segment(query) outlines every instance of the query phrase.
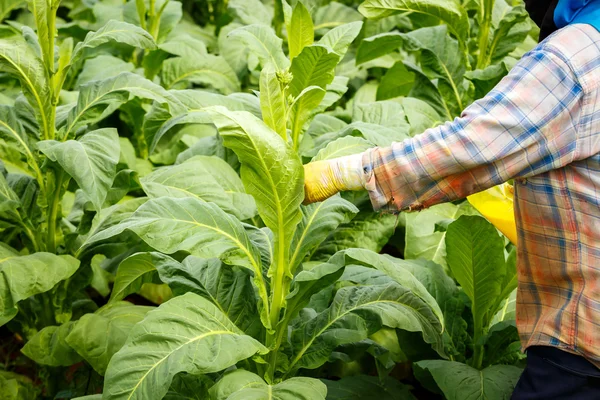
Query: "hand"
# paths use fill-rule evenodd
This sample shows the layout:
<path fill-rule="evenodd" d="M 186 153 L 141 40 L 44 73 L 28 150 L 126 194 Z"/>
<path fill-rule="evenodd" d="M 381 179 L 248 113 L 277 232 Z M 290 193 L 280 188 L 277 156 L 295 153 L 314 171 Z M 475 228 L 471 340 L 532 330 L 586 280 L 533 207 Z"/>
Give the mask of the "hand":
<path fill-rule="evenodd" d="M 326 160 L 313 162 L 304 165 L 305 183 L 305 197 L 304 204 L 308 204 L 325 200 L 330 197 L 341 191 L 350 190 L 360 190 L 364 188 L 362 166 L 362 153 L 355 155 L 343 157 L 330 160 Z"/>

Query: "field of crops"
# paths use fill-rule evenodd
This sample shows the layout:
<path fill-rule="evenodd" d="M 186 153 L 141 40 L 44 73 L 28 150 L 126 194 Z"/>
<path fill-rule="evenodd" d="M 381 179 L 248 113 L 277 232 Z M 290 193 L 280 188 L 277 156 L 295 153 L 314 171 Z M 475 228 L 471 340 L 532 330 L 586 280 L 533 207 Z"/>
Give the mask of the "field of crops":
<path fill-rule="evenodd" d="M 515 247 L 466 202 L 439 205 L 417 213 L 374 213 L 366 191 L 342 193 L 320 203 L 303 206 L 303 164 L 352 154 L 405 139 L 457 116 L 466 106 L 485 95 L 536 42 L 537 33 L 520 0 L 287 0 L 0 0 L 0 388 L 0 400 L 60 399 L 113 400 L 128 399 L 293 400 L 508 399 L 524 363 L 514 319 L 516 278 Z"/>

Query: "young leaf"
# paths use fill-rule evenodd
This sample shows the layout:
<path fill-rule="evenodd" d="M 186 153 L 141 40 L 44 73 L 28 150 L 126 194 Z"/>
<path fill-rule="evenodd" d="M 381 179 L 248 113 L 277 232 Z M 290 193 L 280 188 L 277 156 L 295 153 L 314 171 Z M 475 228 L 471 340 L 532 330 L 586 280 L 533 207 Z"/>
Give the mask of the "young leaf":
<path fill-rule="evenodd" d="M 439 360 L 427 360 L 415 363 L 415 376 L 422 382 L 433 379 L 446 398 L 451 400 L 478 399 L 502 399 L 509 398 L 522 372 L 521 368 L 505 365 L 494 365 L 480 371 L 465 364 L 453 361 Z"/>
<path fill-rule="evenodd" d="M 207 300 L 193 293 L 188 293 L 170 300 L 148 314 L 144 320 L 133 328 L 124 347 L 114 355 L 108 366 L 104 388 L 104 397 L 109 400 L 128 399 L 159 400 L 166 394 L 175 375 L 181 371 L 196 375 L 218 372 L 257 354 L 264 354 L 269 352 L 264 346 L 241 331 L 215 306 Z"/>
<path fill-rule="evenodd" d="M 167 196 L 176 198 L 189 197 L 194 197 L 207 202 L 213 202 L 226 212 L 234 215 L 241 220 L 246 220 L 256 216 L 256 205 L 252 196 L 245 193 L 243 184 L 236 172 L 224 161 L 218 157 L 196 156 L 178 165 L 160 168 L 142 178 L 141 183 L 148 196 L 152 198 Z"/>
<path fill-rule="evenodd" d="M 302 377 L 297 377 L 285 380 L 275 385 L 270 385 L 257 375 L 248 371 L 242 369 L 238 369 L 228 373 L 221 378 L 222 379 L 209 390 L 211 400 L 257 400 L 261 399 L 292 400 L 325 400 L 327 389 L 325 385 L 317 379 Z"/>
<path fill-rule="evenodd" d="M 290 30 L 288 33 L 288 38 L 289 56 L 291 60 L 301 53 L 304 47 L 311 45 L 314 41 L 314 29 L 312 19 L 310 13 L 301 1 L 297 1 L 292 13 L 290 26 Z"/>
<path fill-rule="evenodd" d="M 449 225 L 447 229 L 446 244 L 448 265 L 459 284 L 470 299 L 475 327 L 475 337 L 478 338 L 488 326 L 491 318 L 490 309 L 494 304 L 500 294 L 502 280 L 505 274 L 504 247 L 503 240 L 492 225 L 483 218 L 478 216 L 463 216 Z"/>
<path fill-rule="evenodd" d="M 101 28 L 97 31 L 88 33 L 86 37 L 82 42 L 78 43 L 73 51 L 70 64 L 74 64 L 84 57 L 86 52 L 103 44 L 111 42 L 116 42 L 129 45 L 135 47 L 145 49 L 155 49 L 156 45 L 152 36 L 145 30 L 137 26 L 124 22 L 116 20 L 110 20 Z"/>
<path fill-rule="evenodd" d="M 255 24 L 241 27 L 229 33 L 229 37 L 238 37 L 246 43 L 251 53 L 255 54 L 263 67 L 270 63 L 276 66 L 278 70 L 284 70 L 289 67 L 290 62 L 284 54 L 282 48 L 282 40 L 276 35 L 271 27 L 263 25 Z"/>
<path fill-rule="evenodd" d="M 359 7 L 359 11 L 366 17 L 372 19 L 380 19 L 394 14 L 410 12 L 421 14 L 438 18 L 448 25 L 449 29 L 454 33 L 461 42 L 465 43 L 469 32 L 469 20 L 465 8 L 455 0 L 365 0 Z"/>
<path fill-rule="evenodd" d="M 119 160 L 119 143 L 117 130 L 113 128 L 106 128 L 90 132 L 78 140 L 69 140 L 65 142 L 51 141 L 43 141 L 38 143 L 38 148 L 51 160 L 58 163 L 75 181 L 92 202 L 97 211 L 101 209 L 106 198 L 108 191 L 111 187 L 116 173 L 116 166 Z"/>
<path fill-rule="evenodd" d="M 282 84 L 277 76 L 277 72 L 272 64 L 269 64 L 262 69 L 260 77 L 260 101 L 263 120 L 268 126 L 285 140 L 287 140 L 287 131 L 286 127 L 287 119 L 287 107 L 284 88 L 282 88 Z"/>
<path fill-rule="evenodd" d="M 361 341 L 384 326 L 422 332 L 427 342 L 437 342 L 442 330 L 442 325 L 430 308 L 409 290 L 393 282 L 381 285 L 351 286 L 338 290 L 331 306 L 326 310 L 295 328 L 291 335 L 291 344 L 293 348 L 293 356 L 289 365 L 288 374 L 300 368 L 314 369 L 324 364 L 337 346 Z"/>
<path fill-rule="evenodd" d="M 154 307 L 139 306 L 126 302 L 115 302 L 104 306 L 94 312 L 83 315 L 79 320 L 75 322 L 66 339 L 66 343 L 88 362 L 100 375 L 104 375 L 109 362 L 113 356 L 124 344 L 134 325 L 143 320 L 146 315 Z"/>
<path fill-rule="evenodd" d="M 47 326 L 33 336 L 20 351 L 38 364 L 53 366 L 70 366 L 82 360 L 81 356 L 66 342 L 66 338 L 72 330 L 74 326 L 74 322 L 68 322 L 60 326 Z"/>
<path fill-rule="evenodd" d="M 331 232 L 335 231 L 340 224 L 345 222 L 349 222 L 354 215 L 359 211 L 354 205 L 338 196 L 334 196 L 324 201 L 301 207 L 302 213 L 302 219 L 295 232 L 291 247 L 290 265 L 292 274 L 302 262 L 307 254 L 315 250 L 320 244 Z"/>
<path fill-rule="evenodd" d="M 240 91 L 240 84 L 236 74 L 222 57 L 209 54 L 205 54 L 191 57 L 180 57 L 168 59 L 163 63 L 162 72 L 162 83 L 168 89 L 183 86 L 184 89 L 190 83 L 210 86 L 218 90 L 224 94 L 228 94 Z"/>
<path fill-rule="evenodd" d="M 270 271 L 271 274 L 277 271 L 291 277 L 288 261 L 289 248 L 295 229 L 301 218 L 299 207 L 303 199 L 303 171 L 301 162 L 291 147 L 257 118 L 246 112 L 231 112 L 221 107 L 214 107 L 209 110 L 215 124 L 224 140 L 224 145 L 235 151 L 242 164 L 241 176 L 247 191 L 255 198 L 259 214 L 265 223 L 275 234 L 275 262 Z"/>
<path fill-rule="evenodd" d="M 79 260 L 67 255 L 61 256 L 43 252 L 39 252 L 34 254 L 22 256 L 9 255 L 0 259 L 0 275 L 4 276 L 0 281 L 0 327 L 16 316 L 17 312 L 16 306 L 18 302 L 37 294 L 45 292 L 53 288 L 57 283 L 70 277 L 79 268 Z"/>
<path fill-rule="evenodd" d="M 330 47 L 335 53 L 339 55 L 341 60 L 344 57 L 350 45 L 356 38 L 360 32 L 363 24 L 362 21 L 357 21 L 339 26 L 334 28 L 329 31 L 320 39 L 318 43 Z"/>

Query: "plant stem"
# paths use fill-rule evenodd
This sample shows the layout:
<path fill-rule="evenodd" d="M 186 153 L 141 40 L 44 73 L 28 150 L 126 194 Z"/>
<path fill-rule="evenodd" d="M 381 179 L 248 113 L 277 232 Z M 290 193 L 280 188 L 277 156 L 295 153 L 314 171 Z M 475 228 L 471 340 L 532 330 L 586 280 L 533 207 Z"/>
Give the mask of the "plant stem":
<path fill-rule="evenodd" d="M 49 211 L 47 221 L 47 251 L 52 253 L 56 253 L 56 230 L 58 211 L 60 203 L 61 192 L 61 188 L 63 181 L 63 176 L 64 174 L 62 168 L 55 174 L 55 181 L 53 197 L 50 199 L 49 206 Z M 53 173 L 52 172 L 48 172 L 49 176 Z"/>
<path fill-rule="evenodd" d="M 482 69 L 486 67 L 489 33 L 491 26 L 492 14 L 495 0 L 485 0 L 481 1 L 480 12 L 479 37 L 479 52 L 477 62 L 477 68 Z"/>

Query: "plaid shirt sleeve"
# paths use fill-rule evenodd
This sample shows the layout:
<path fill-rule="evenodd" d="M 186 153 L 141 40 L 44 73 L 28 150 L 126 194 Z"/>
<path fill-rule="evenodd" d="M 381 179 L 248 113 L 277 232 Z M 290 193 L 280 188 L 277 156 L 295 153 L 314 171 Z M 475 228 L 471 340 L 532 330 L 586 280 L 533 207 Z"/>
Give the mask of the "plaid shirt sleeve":
<path fill-rule="evenodd" d="M 375 209 L 392 211 L 417 210 L 440 203 L 459 199 L 517 177 L 524 178 L 567 165 L 577 158 L 588 157 L 577 147 L 577 125 L 583 101 L 582 88 L 568 62 L 550 49 L 539 47 L 526 55 L 490 93 L 467 108 L 459 118 L 389 147 L 372 149 L 362 154 L 363 180 Z"/>

